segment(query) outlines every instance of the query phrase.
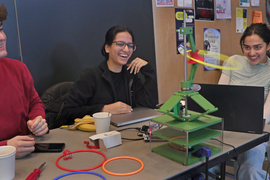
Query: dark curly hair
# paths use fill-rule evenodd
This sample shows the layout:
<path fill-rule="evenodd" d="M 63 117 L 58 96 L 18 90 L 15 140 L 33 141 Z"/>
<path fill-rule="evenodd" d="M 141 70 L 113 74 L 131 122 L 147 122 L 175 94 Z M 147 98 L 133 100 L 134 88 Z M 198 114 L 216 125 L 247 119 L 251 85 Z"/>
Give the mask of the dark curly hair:
<path fill-rule="evenodd" d="M 7 19 L 7 11 L 5 6 L 3 5 L 5 4 L 1 4 L 0 9 L 0 19 L 1 25 L 3 21 Z"/>

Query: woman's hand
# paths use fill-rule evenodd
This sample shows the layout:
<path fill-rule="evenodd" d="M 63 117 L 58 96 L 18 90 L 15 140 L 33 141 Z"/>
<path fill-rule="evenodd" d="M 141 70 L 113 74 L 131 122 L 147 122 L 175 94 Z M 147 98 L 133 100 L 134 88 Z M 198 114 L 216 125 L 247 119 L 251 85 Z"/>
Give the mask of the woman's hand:
<path fill-rule="evenodd" d="M 37 116 L 34 120 L 28 120 L 27 123 L 28 129 L 36 136 L 40 136 L 46 134 L 48 131 L 48 126 L 45 119 L 44 120 L 41 116 Z"/>
<path fill-rule="evenodd" d="M 102 110 L 102 112 L 110 112 L 112 114 L 117 114 L 128 113 L 132 111 L 132 110 L 131 106 L 128 105 L 122 102 L 118 101 L 118 102 L 107 105 L 104 106 Z"/>
<path fill-rule="evenodd" d="M 15 137 L 7 141 L 7 145 L 12 146 L 16 148 L 16 158 L 21 158 L 29 154 L 35 150 L 34 144 L 35 144 L 34 138 L 31 138 L 27 136 L 15 136 Z"/>
<path fill-rule="evenodd" d="M 126 66 L 128 66 L 127 70 L 131 69 L 130 70 L 130 74 L 131 73 L 135 72 L 133 73 L 136 74 L 140 71 L 141 67 L 142 67 L 148 64 L 148 62 L 142 59 L 137 57 L 137 58 L 134 59 L 131 63 Z"/>

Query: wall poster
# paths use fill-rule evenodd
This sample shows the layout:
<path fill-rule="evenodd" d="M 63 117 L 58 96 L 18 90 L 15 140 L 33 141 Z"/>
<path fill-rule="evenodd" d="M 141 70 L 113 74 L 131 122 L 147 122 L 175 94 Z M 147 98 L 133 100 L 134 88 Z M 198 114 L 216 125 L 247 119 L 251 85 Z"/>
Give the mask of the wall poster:
<path fill-rule="evenodd" d="M 270 26 L 270 0 L 266 0 L 266 21 L 268 26 Z"/>
<path fill-rule="evenodd" d="M 218 65 L 220 65 L 220 29 L 216 29 L 204 28 L 204 50 L 206 50 L 206 52 L 204 54 L 204 62 L 211 64 Z M 214 70 L 215 68 L 204 65 L 204 69 L 207 70 Z M 208 56 L 207 57 L 208 51 L 213 52 L 213 54 L 210 58 L 210 56 Z M 213 56 L 214 54 L 214 58 Z"/>
<path fill-rule="evenodd" d="M 236 9 L 236 33 L 243 33 L 247 27 L 247 9 L 237 8 Z"/>
<path fill-rule="evenodd" d="M 156 0 L 156 6 L 159 7 L 174 7 L 174 0 Z"/>
<path fill-rule="evenodd" d="M 195 3 L 194 7 L 195 11 L 195 19 L 197 20 L 214 21 L 215 17 L 214 4 L 214 0 L 199 0 L 194 1 Z"/>
<path fill-rule="evenodd" d="M 216 0 L 216 18 L 219 19 L 231 19 L 231 0 L 223 1 L 225 0 Z"/>

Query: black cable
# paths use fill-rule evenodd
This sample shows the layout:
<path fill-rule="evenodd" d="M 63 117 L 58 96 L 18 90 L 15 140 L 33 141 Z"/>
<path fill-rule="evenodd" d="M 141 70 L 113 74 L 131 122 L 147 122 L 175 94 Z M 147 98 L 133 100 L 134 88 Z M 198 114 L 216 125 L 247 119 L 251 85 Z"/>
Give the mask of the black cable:
<path fill-rule="evenodd" d="M 206 157 L 206 169 L 205 170 L 206 180 L 208 180 L 208 176 L 209 172 L 208 174 L 209 168 L 209 157 Z"/>
<path fill-rule="evenodd" d="M 120 132 L 125 130 L 132 129 L 140 130 L 142 128 L 134 127 L 129 127 L 131 128 L 126 128 L 118 130 L 116 131 Z"/>
<path fill-rule="evenodd" d="M 211 138 L 211 140 L 215 140 L 223 144 L 228 146 L 233 147 L 234 150 L 236 154 L 236 160 L 238 164 L 238 168 L 236 174 L 236 180 L 238 180 L 238 173 L 240 168 L 240 164 L 237 158 L 238 158 L 238 154 L 239 155 L 236 149 L 233 145 L 225 143 L 215 138 Z"/>
<path fill-rule="evenodd" d="M 268 166 L 266 171 L 266 177 L 265 180 L 267 180 L 267 175 L 269 170 L 269 161 L 268 161 Z M 268 157 L 267 157 L 268 158 Z M 268 160 L 268 159 L 267 160 Z"/>
<path fill-rule="evenodd" d="M 265 180 L 267 180 L 267 177 L 269 169 L 269 160 L 268 159 L 270 157 L 270 154 L 268 158 L 268 155 L 267 154 L 268 165 L 266 172 L 266 175 Z M 264 132 L 263 133 L 268 134 L 270 133 L 266 131 L 262 131 Z"/>
<path fill-rule="evenodd" d="M 138 133 L 140 133 L 142 128 L 134 127 L 129 127 L 131 128 L 126 128 L 118 130 L 116 131 L 120 132 L 126 130 L 133 129 L 138 130 L 137 136 L 143 136 Z M 120 139 L 127 140 L 137 141 L 140 140 L 144 140 L 144 138 L 137 138 L 133 139 L 129 138 L 123 138 L 123 137 Z"/>
<path fill-rule="evenodd" d="M 269 159 L 268 159 L 270 157 L 270 154 L 268 158 L 268 155 L 267 154 L 268 165 L 267 169 L 266 170 L 266 175 L 265 180 L 267 180 L 267 177 L 269 169 Z M 270 134 L 269 132 L 265 131 L 263 131 L 263 133 L 268 134 Z"/>
<path fill-rule="evenodd" d="M 135 141 L 140 140 L 144 140 L 144 138 L 133 139 L 127 138 L 122 138 L 120 139 L 127 140 L 131 140 Z"/>

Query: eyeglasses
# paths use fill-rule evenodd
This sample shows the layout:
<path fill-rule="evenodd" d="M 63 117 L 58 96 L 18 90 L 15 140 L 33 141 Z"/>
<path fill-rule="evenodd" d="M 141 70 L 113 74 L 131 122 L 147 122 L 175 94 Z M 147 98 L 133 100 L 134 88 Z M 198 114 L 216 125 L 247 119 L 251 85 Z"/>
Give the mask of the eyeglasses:
<path fill-rule="evenodd" d="M 136 49 L 136 45 L 132 43 L 126 43 L 122 41 L 115 41 L 112 43 L 116 43 L 116 44 L 119 48 L 124 49 L 126 46 L 127 45 L 130 50 L 131 48 L 134 52 Z"/>

